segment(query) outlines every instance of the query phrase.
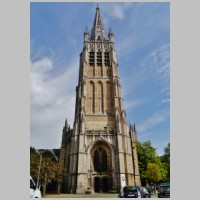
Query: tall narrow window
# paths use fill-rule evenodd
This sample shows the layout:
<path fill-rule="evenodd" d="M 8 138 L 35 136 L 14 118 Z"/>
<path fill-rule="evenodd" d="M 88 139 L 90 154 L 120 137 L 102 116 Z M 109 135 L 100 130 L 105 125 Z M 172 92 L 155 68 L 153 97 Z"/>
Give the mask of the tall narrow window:
<path fill-rule="evenodd" d="M 99 112 L 102 113 L 103 111 L 103 86 L 101 82 L 99 82 L 98 85 L 98 100 Z"/>
<path fill-rule="evenodd" d="M 102 158 L 101 161 L 102 161 L 101 165 L 102 163 L 101 167 L 101 171 L 104 172 L 108 170 L 107 156 L 106 152 L 105 151 L 104 149 L 102 152 Z"/>
<path fill-rule="evenodd" d="M 107 96 L 107 111 L 108 113 L 112 112 L 112 105 L 111 101 L 112 93 L 112 87 L 110 83 L 111 82 L 107 82 L 106 89 L 107 87 L 107 92 L 106 90 Z"/>
<path fill-rule="evenodd" d="M 90 112 L 93 112 L 94 114 L 94 96 L 95 92 L 94 89 L 95 91 L 94 83 L 92 82 L 90 82 L 89 89 L 89 100 Z"/>
<path fill-rule="evenodd" d="M 102 66 L 102 54 L 99 50 L 97 53 L 97 66 Z M 102 76 L 102 70 L 101 68 L 99 76 Z"/>
<path fill-rule="evenodd" d="M 105 66 L 110 66 L 110 63 L 109 52 L 105 52 L 104 54 L 104 58 Z"/>
<path fill-rule="evenodd" d="M 95 73 L 94 69 L 95 71 L 94 65 L 91 65 L 90 68 L 90 76 L 93 77 Z"/>
<path fill-rule="evenodd" d="M 68 173 L 70 169 L 70 156 L 68 156 L 67 171 Z"/>
<path fill-rule="evenodd" d="M 100 158 L 98 150 L 96 150 L 94 154 L 94 161 L 93 162 L 94 166 L 94 170 L 97 172 L 101 171 L 100 170 Z"/>
<path fill-rule="evenodd" d="M 110 69 L 107 65 L 106 70 L 106 74 L 109 78 L 110 74 Z"/>
<path fill-rule="evenodd" d="M 94 63 L 94 52 L 92 50 L 89 54 L 89 61 L 90 67 L 92 65 L 93 67 Z"/>
<path fill-rule="evenodd" d="M 89 54 L 89 58 L 90 72 L 90 76 L 94 76 L 94 53 L 92 50 Z"/>
<path fill-rule="evenodd" d="M 102 77 L 102 66 L 98 65 L 97 68 L 98 66 L 98 76 L 101 77 Z"/>

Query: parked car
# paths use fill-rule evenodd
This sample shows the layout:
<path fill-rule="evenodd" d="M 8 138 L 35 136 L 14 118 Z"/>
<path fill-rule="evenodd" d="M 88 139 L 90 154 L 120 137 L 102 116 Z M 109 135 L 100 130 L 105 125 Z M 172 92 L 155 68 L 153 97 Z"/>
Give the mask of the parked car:
<path fill-rule="evenodd" d="M 123 189 L 123 190 L 119 195 L 118 197 L 121 198 L 151 198 L 151 195 L 145 187 L 141 186 L 142 187 L 138 186 L 125 186 Z"/>
<path fill-rule="evenodd" d="M 141 197 L 144 198 L 151 198 L 151 193 L 146 187 L 140 186 L 139 188 L 141 193 Z"/>
<path fill-rule="evenodd" d="M 166 182 L 168 183 L 161 183 L 158 190 L 158 198 L 170 198 L 170 183 Z"/>
<path fill-rule="evenodd" d="M 30 198 L 41 198 L 42 197 L 41 192 L 36 186 L 35 182 L 34 181 L 30 175 Z"/>

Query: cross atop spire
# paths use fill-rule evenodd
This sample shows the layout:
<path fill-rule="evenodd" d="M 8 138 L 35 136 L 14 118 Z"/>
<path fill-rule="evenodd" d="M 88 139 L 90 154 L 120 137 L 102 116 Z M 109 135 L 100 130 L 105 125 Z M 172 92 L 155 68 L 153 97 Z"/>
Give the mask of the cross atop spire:
<path fill-rule="evenodd" d="M 100 12 L 100 8 L 99 8 L 98 4 L 97 4 L 95 17 L 91 33 L 91 38 L 89 39 L 94 40 L 105 40 L 106 38 L 106 33 L 105 31 L 103 22 L 101 16 Z"/>

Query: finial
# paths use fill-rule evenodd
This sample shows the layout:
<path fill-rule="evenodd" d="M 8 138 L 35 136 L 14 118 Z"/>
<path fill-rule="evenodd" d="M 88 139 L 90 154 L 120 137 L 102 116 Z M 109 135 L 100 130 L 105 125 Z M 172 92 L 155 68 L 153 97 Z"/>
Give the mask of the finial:
<path fill-rule="evenodd" d="M 65 127 L 67 127 L 68 123 L 67 124 L 67 119 L 66 117 L 65 123 Z"/>
<path fill-rule="evenodd" d="M 109 35 L 113 35 L 113 33 L 111 27 L 109 29 Z"/>
<path fill-rule="evenodd" d="M 88 28 L 86 25 L 85 32 L 86 33 L 88 34 L 89 33 Z"/>
<path fill-rule="evenodd" d="M 99 6 L 97 2 L 97 5 L 96 10 L 99 9 Z"/>
<path fill-rule="evenodd" d="M 114 42 L 114 35 L 111 28 L 110 26 L 108 36 L 110 41 L 113 42 Z"/>
<path fill-rule="evenodd" d="M 134 126 L 133 129 L 134 127 L 134 132 L 137 133 L 135 124 L 134 122 Z"/>

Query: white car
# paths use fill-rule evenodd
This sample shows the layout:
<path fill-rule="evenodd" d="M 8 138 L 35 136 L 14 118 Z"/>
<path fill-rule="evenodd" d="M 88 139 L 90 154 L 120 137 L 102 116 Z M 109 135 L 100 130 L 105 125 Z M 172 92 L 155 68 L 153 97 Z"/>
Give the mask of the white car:
<path fill-rule="evenodd" d="M 42 197 L 41 192 L 36 186 L 35 182 L 34 181 L 30 175 L 30 198 L 41 198 Z"/>

